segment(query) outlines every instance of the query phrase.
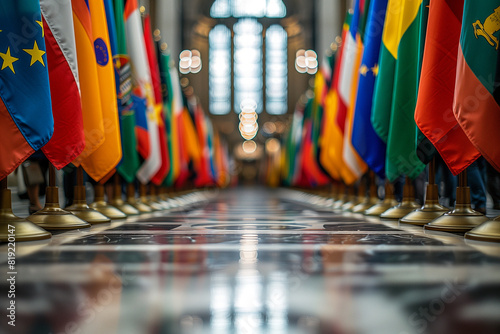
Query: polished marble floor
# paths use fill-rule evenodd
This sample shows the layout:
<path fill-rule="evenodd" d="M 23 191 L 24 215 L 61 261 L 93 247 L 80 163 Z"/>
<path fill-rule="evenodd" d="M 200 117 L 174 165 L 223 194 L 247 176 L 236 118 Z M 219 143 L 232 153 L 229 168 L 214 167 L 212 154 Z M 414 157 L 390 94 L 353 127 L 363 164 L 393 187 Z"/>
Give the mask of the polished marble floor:
<path fill-rule="evenodd" d="M 5 278 L 0 281 L 2 317 L 0 321 L 0 333 L 39 333 L 43 334 L 82 333 L 130 334 L 167 333 L 259 334 L 302 333 L 380 333 L 386 334 L 439 333 L 500 333 L 500 245 L 465 242 L 460 235 L 424 232 L 421 228 L 350 214 L 331 212 L 329 200 L 292 190 L 255 188 L 238 188 L 217 192 L 204 192 L 180 199 L 177 209 L 56 235 L 49 241 L 17 244 L 16 327 L 8 326 L 5 317 L 7 286 Z M 7 273 L 5 246 L 1 246 L 0 272 Z"/>

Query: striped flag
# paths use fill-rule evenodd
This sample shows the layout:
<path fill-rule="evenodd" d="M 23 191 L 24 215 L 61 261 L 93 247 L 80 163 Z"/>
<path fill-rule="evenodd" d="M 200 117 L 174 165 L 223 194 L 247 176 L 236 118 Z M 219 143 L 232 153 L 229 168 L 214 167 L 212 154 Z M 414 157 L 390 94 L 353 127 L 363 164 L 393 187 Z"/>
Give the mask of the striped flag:
<path fill-rule="evenodd" d="M 140 109 L 136 109 L 136 120 L 143 121 L 147 126 L 147 137 L 142 135 L 138 134 L 138 141 L 139 151 L 145 160 L 141 166 L 137 173 L 137 177 L 142 184 L 148 183 L 161 168 L 161 154 L 159 142 L 159 138 L 157 116 L 155 112 L 155 100 L 151 78 L 140 14 L 137 0 L 127 0 L 125 4 L 125 21 L 128 53 L 132 62 L 134 83 L 138 86 L 134 87 L 134 92 L 139 99 L 145 100 L 146 106 L 146 110 L 143 114 Z"/>
<path fill-rule="evenodd" d="M 43 153 L 56 168 L 63 168 L 81 154 L 85 145 L 78 73 L 78 65 L 73 24 L 71 0 L 40 0 L 46 47 L 47 67 L 49 71 L 49 77 L 51 90 L 52 110 L 54 121 L 54 133 L 51 139 L 42 149 Z"/>

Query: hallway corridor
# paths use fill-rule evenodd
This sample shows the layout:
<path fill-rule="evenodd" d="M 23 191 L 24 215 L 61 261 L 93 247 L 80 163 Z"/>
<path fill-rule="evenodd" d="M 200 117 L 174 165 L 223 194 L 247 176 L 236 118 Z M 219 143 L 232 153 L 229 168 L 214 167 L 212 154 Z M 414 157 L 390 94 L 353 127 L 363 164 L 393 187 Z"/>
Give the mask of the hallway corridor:
<path fill-rule="evenodd" d="M 17 310 L 15 332 L 3 319 L 0 323 L 1 333 L 118 333 L 122 334 L 149 333 L 278 334 L 285 333 L 378 333 L 382 334 L 443 333 L 442 328 L 446 323 L 448 333 L 500 333 L 500 246 L 467 242 L 459 235 L 424 232 L 422 228 L 351 214 L 332 212 L 330 200 L 293 190 L 242 187 L 234 189 L 190 194 L 176 200 L 179 208 L 57 235 L 45 242 L 18 243 L 16 296 Z M 1 269 L 5 275 L 7 268 L 3 257 Z M 6 280 L 2 279 L 2 291 L 7 291 Z M 7 307 L 2 296 L 2 310 Z"/>

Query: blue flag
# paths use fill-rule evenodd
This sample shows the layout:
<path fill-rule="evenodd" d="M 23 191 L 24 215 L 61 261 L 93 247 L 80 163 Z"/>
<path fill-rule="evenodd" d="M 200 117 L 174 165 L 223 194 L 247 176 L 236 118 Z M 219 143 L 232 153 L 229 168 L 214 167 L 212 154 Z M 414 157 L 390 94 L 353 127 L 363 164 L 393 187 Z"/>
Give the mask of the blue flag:
<path fill-rule="evenodd" d="M 360 156 L 373 171 L 381 178 L 385 178 L 386 145 L 378 136 L 375 132 L 371 123 L 371 116 L 373 97 L 375 82 L 378 72 L 378 65 L 380 48 L 387 4 L 387 0 L 371 0 L 364 37 L 364 42 L 365 46 L 360 69 L 358 92 L 356 100 L 353 125 L 352 144 Z"/>
<path fill-rule="evenodd" d="M 54 124 L 52 115 L 45 43 L 43 36 L 43 25 L 40 10 L 39 0 L 17 0 L 15 1 L 0 1 L 0 132 L 1 136 L 0 155 L 0 180 L 5 177 L 34 152 L 46 144 L 53 134 Z"/>

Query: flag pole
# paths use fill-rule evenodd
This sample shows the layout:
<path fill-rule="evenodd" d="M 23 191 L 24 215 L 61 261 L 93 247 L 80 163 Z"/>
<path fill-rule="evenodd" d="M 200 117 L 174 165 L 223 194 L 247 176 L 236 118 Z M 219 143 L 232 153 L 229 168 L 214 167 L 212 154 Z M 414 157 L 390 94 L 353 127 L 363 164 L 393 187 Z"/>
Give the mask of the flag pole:
<path fill-rule="evenodd" d="M 150 182 L 149 187 L 149 196 L 147 193 L 148 186 L 144 184 L 145 185 L 141 184 L 140 188 L 140 192 L 141 196 L 140 198 L 141 202 L 149 206 L 152 210 L 153 211 L 159 211 L 163 210 L 163 208 L 159 203 L 155 202 L 156 195 L 155 197 L 154 193 L 153 186 Z"/>
<path fill-rule="evenodd" d="M 380 216 L 380 218 L 385 219 L 399 219 L 403 217 L 409 213 L 421 207 L 415 201 L 415 192 L 413 184 L 410 178 L 406 177 L 404 186 L 403 191 L 403 198 L 402 202 L 384 212 Z"/>
<path fill-rule="evenodd" d="M 123 212 L 117 208 L 111 205 L 105 201 L 104 192 L 104 185 L 98 181 L 94 186 L 94 203 L 90 204 L 90 208 L 95 209 L 95 210 L 112 219 L 126 219 L 127 215 Z"/>
<path fill-rule="evenodd" d="M 340 184 L 338 192 L 338 196 L 337 201 L 334 202 L 333 206 L 333 210 L 336 210 L 341 209 L 342 205 L 347 202 L 347 187 L 343 181 L 341 181 Z"/>
<path fill-rule="evenodd" d="M 46 196 L 45 207 L 41 210 L 27 217 L 28 220 L 48 230 L 69 230 L 73 229 L 86 228 L 90 227 L 90 224 L 68 211 L 60 208 L 58 188 L 56 185 L 56 170 L 53 164 L 49 162 L 49 183 L 46 189 Z"/>
<path fill-rule="evenodd" d="M 135 208 L 129 204 L 125 202 L 122 198 L 122 194 L 121 183 L 120 177 L 118 173 L 115 173 L 113 181 L 113 197 L 111 201 L 110 200 L 110 204 L 126 214 L 127 216 L 131 216 L 138 215 L 140 212 Z"/>
<path fill-rule="evenodd" d="M 109 223 L 111 220 L 110 218 L 95 210 L 90 208 L 87 204 L 86 199 L 86 192 L 84 183 L 83 178 L 83 167 L 79 166 L 77 169 L 77 183 L 74 187 L 74 201 L 72 205 L 65 209 L 71 212 L 78 217 L 86 221 L 91 224 Z"/>
<path fill-rule="evenodd" d="M 434 157 L 429 164 L 428 177 L 428 182 L 426 186 L 426 194 L 424 204 L 421 208 L 417 209 L 400 219 L 400 222 L 403 223 L 422 226 L 439 217 L 449 211 L 449 209 L 439 204 L 438 197 L 438 186 L 435 182 L 435 166 L 436 162 Z"/>
<path fill-rule="evenodd" d="M 349 189 L 349 194 L 348 201 L 343 204 L 341 208 L 342 211 L 350 212 L 359 202 L 358 198 L 360 191 L 364 191 L 366 189 L 361 185 L 360 184 L 357 188 L 355 184 L 353 184 Z"/>
<path fill-rule="evenodd" d="M 464 233 L 487 221 L 488 219 L 485 215 L 472 209 L 471 204 L 470 189 L 467 185 L 467 171 L 465 170 L 458 175 L 458 186 L 456 190 L 456 199 L 455 206 L 453 210 L 430 222 L 423 229 L 430 230 L 460 233 Z"/>
<path fill-rule="evenodd" d="M 11 191 L 7 185 L 7 177 L 6 177 L 0 181 L 0 242 L 15 242 L 39 240 L 50 239 L 52 235 L 47 231 L 33 223 L 25 219 L 15 216 L 12 211 Z"/>

